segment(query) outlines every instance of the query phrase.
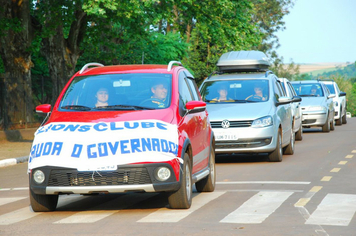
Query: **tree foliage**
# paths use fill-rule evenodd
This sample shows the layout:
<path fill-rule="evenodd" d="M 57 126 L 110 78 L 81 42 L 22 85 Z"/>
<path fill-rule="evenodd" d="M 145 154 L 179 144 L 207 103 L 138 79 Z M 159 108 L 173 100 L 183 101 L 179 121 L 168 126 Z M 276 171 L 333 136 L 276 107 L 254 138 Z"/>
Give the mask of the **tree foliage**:
<path fill-rule="evenodd" d="M 29 68 L 33 67 L 29 75 L 33 80 L 26 84 L 33 92 L 32 104 L 47 103 L 53 103 L 61 90 L 72 75 L 86 63 L 96 61 L 107 65 L 114 64 L 166 64 L 171 60 L 181 60 L 195 76 L 199 83 L 207 76 L 216 69 L 215 64 L 222 53 L 233 50 L 249 50 L 256 49 L 264 51 L 273 56 L 273 50 L 279 45 L 274 33 L 284 27 L 283 16 L 288 13 L 293 4 L 291 0 L 218 0 L 214 1 L 204 0 L 199 1 L 183 0 L 67 0 L 50 1 L 40 0 L 35 1 L 23 0 L 13 0 L 12 4 L 26 3 L 29 8 L 22 16 L 4 17 L 9 7 L 3 3 L 0 9 L 0 45 L 4 67 L 0 67 L 0 73 L 5 74 L 10 70 L 7 65 L 8 61 L 15 60 L 7 52 L 11 47 L 4 43 L 10 29 L 13 34 L 24 35 L 30 35 L 21 50 L 16 50 L 28 59 Z M 24 21 L 31 23 L 24 27 Z M 17 118 L 11 122 L 18 122 Z M 0 0 L 6 3 L 10 1 Z"/>

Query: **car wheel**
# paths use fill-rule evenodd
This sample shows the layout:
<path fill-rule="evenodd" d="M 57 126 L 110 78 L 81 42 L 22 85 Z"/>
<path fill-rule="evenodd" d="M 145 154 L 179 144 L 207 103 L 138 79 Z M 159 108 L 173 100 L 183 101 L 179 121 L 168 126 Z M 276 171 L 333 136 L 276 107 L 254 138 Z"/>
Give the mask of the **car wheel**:
<path fill-rule="evenodd" d="M 337 118 L 336 123 L 337 126 L 341 126 L 342 124 L 342 119 L 338 119 Z"/>
<path fill-rule="evenodd" d="M 209 165 L 210 171 L 209 175 L 203 179 L 195 183 L 198 192 L 213 192 L 215 189 L 216 176 L 215 171 L 215 153 L 214 148 L 212 145 L 211 149 L 209 161 Z"/>
<path fill-rule="evenodd" d="M 335 126 L 334 123 L 335 125 L 335 120 L 333 119 L 330 123 L 330 129 L 331 131 L 335 130 Z"/>
<path fill-rule="evenodd" d="M 342 124 L 347 124 L 347 117 L 345 113 L 342 117 Z"/>
<path fill-rule="evenodd" d="M 36 212 L 45 212 L 54 211 L 56 208 L 58 201 L 58 195 L 41 195 L 34 193 L 32 189 L 30 187 L 30 205 L 33 211 Z"/>
<path fill-rule="evenodd" d="M 295 139 L 299 141 L 301 141 L 303 138 L 302 133 L 303 135 L 303 130 L 302 125 L 299 130 L 296 132 Z"/>
<path fill-rule="evenodd" d="M 284 149 L 283 155 L 284 154 L 289 155 L 293 155 L 294 153 L 295 138 L 295 134 L 292 129 L 291 132 L 290 142 Z"/>
<path fill-rule="evenodd" d="M 169 204 L 172 209 L 189 209 L 191 205 L 192 199 L 192 179 L 191 166 L 189 157 L 188 153 L 184 153 L 184 160 L 181 177 L 181 186 L 179 190 L 170 194 L 168 198 L 168 200 Z"/>
<path fill-rule="evenodd" d="M 276 148 L 273 152 L 269 154 L 269 160 L 272 162 L 281 162 L 282 160 L 282 154 L 283 156 L 282 149 L 282 143 L 281 132 L 282 131 L 278 130 L 277 139 L 277 144 Z"/>
<path fill-rule="evenodd" d="M 327 118 L 326 122 L 322 127 L 322 132 L 329 132 L 330 130 L 330 123 L 328 117 L 330 116 L 327 116 Z"/>

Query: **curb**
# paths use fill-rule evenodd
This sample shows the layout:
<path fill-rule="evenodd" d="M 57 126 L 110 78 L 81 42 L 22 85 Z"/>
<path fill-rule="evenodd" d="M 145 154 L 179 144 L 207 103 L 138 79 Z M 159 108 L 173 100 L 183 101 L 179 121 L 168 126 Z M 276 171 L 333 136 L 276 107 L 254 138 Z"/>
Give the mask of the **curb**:
<path fill-rule="evenodd" d="M 28 160 L 28 156 L 22 156 L 24 157 L 12 158 L 8 159 L 0 160 L 0 168 L 3 167 L 5 167 L 15 165 L 21 163 L 27 162 Z"/>

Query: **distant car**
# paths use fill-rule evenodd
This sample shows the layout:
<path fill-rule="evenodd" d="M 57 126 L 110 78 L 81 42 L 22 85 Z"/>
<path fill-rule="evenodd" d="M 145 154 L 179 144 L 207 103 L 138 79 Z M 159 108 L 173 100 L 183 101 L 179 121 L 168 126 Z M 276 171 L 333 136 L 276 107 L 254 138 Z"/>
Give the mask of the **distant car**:
<path fill-rule="evenodd" d="M 302 140 L 303 129 L 302 122 L 302 118 L 301 101 L 296 101 L 291 103 L 293 120 L 293 131 L 295 132 L 295 136 L 296 140 Z M 282 84 L 287 96 L 293 99 L 297 97 L 299 97 L 296 93 L 293 87 L 288 79 L 284 78 L 279 78 L 279 79 L 282 83 Z"/>
<path fill-rule="evenodd" d="M 269 62 L 266 55 L 262 52 L 258 51 L 234 51 L 223 54 L 220 58 L 217 65 L 220 71 L 215 74 L 210 76 L 204 81 L 200 87 L 200 91 L 203 99 L 207 104 L 210 119 L 216 140 L 215 145 L 215 153 L 269 153 L 269 161 L 278 162 L 282 161 L 282 154 L 293 154 L 295 146 L 295 134 L 293 130 L 293 123 L 291 107 L 290 103 L 294 101 L 300 101 L 300 98 L 293 99 L 286 96 L 282 84 L 274 74 L 268 70 Z"/>
<path fill-rule="evenodd" d="M 335 111 L 334 106 L 333 99 L 336 95 L 331 94 L 325 84 L 317 80 L 308 80 L 304 81 L 292 81 L 291 83 L 294 88 L 296 92 L 302 99 L 301 106 L 303 115 L 303 119 L 302 123 L 303 127 L 307 128 L 314 127 L 322 127 L 322 132 L 329 132 L 330 130 L 334 130 L 334 117 Z"/>
<path fill-rule="evenodd" d="M 86 65 L 70 79 L 60 95 L 52 110 L 50 104 L 44 104 L 36 107 L 37 112 L 47 114 L 48 120 L 36 131 L 29 159 L 28 168 L 30 192 L 30 202 L 32 209 L 36 212 L 56 210 L 59 194 L 102 194 L 128 192 L 168 192 L 168 202 L 171 208 L 180 208 L 185 209 L 191 207 L 193 183 L 198 192 L 212 192 L 215 187 L 215 163 L 214 138 L 205 104 L 202 100 L 194 79 L 190 72 L 182 66 L 180 62 L 173 61 L 166 65 L 130 65 L 106 66 L 96 63 L 90 63 Z"/>
<path fill-rule="evenodd" d="M 336 125 L 340 125 L 348 123 L 347 122 L 347 117 L 346 113 L 347 105 L 346 97 L 346 93 L 341 91 L 340 90 L 337 84 L 334 80 L 321 80 L 321 82 L 325 84 L 328 88 L 331 94 L 333 94 L 336 96 L 333 98 L 335 110 L 335 121 Z"/>

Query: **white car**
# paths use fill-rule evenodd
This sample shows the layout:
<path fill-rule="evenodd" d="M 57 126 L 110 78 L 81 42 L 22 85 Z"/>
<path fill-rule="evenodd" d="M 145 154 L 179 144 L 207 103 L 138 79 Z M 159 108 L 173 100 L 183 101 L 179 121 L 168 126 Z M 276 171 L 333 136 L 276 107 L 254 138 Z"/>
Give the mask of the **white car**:
<path fill-rule="evenodd" d="M 340 90 L 337 84 L 334 80 L 321 80 L 321 82 L 325 84 L 329 90 L 331 94 L 334 94 L 335 96 L 333 99 L 335 110 L 335 121 L 336 125 L 340 125 L 345 124 L 347 123 L 346 106 L 347 108 L 346 97 L 346 93 L 341 91 Z"/>
<path fill-rule="evenodd" d="M 322 127 L 322 132 L 329 132 L 330 130 L 334 130 L 334 117 L 335 111 L 334 107 L 333 98 L 336 96 L 330 93 L 325 84 L 322 83 L 318 80 L 305 80 L 303 81 L 292 81 L 291 83 L 294 88 L 296 92 L 302 99 L 301 105 L 303 116 L 302 124 L 304 128 L 318 127 Z"/>
<path fill-rule="evenodd" d="M 293 120 L 293 130 L 295 133 L 295 139 L 298 140 L 302 140 L 303 127 L 302 124 L 302 118 L 301 101 L 295 100 L 291 104 Z M 293 99 L 294 98 L 300 98 L 295 91 L 289 80 L 285 78 L 278 78 L 281 82 L 287 96 L 288 97 Z"/>

